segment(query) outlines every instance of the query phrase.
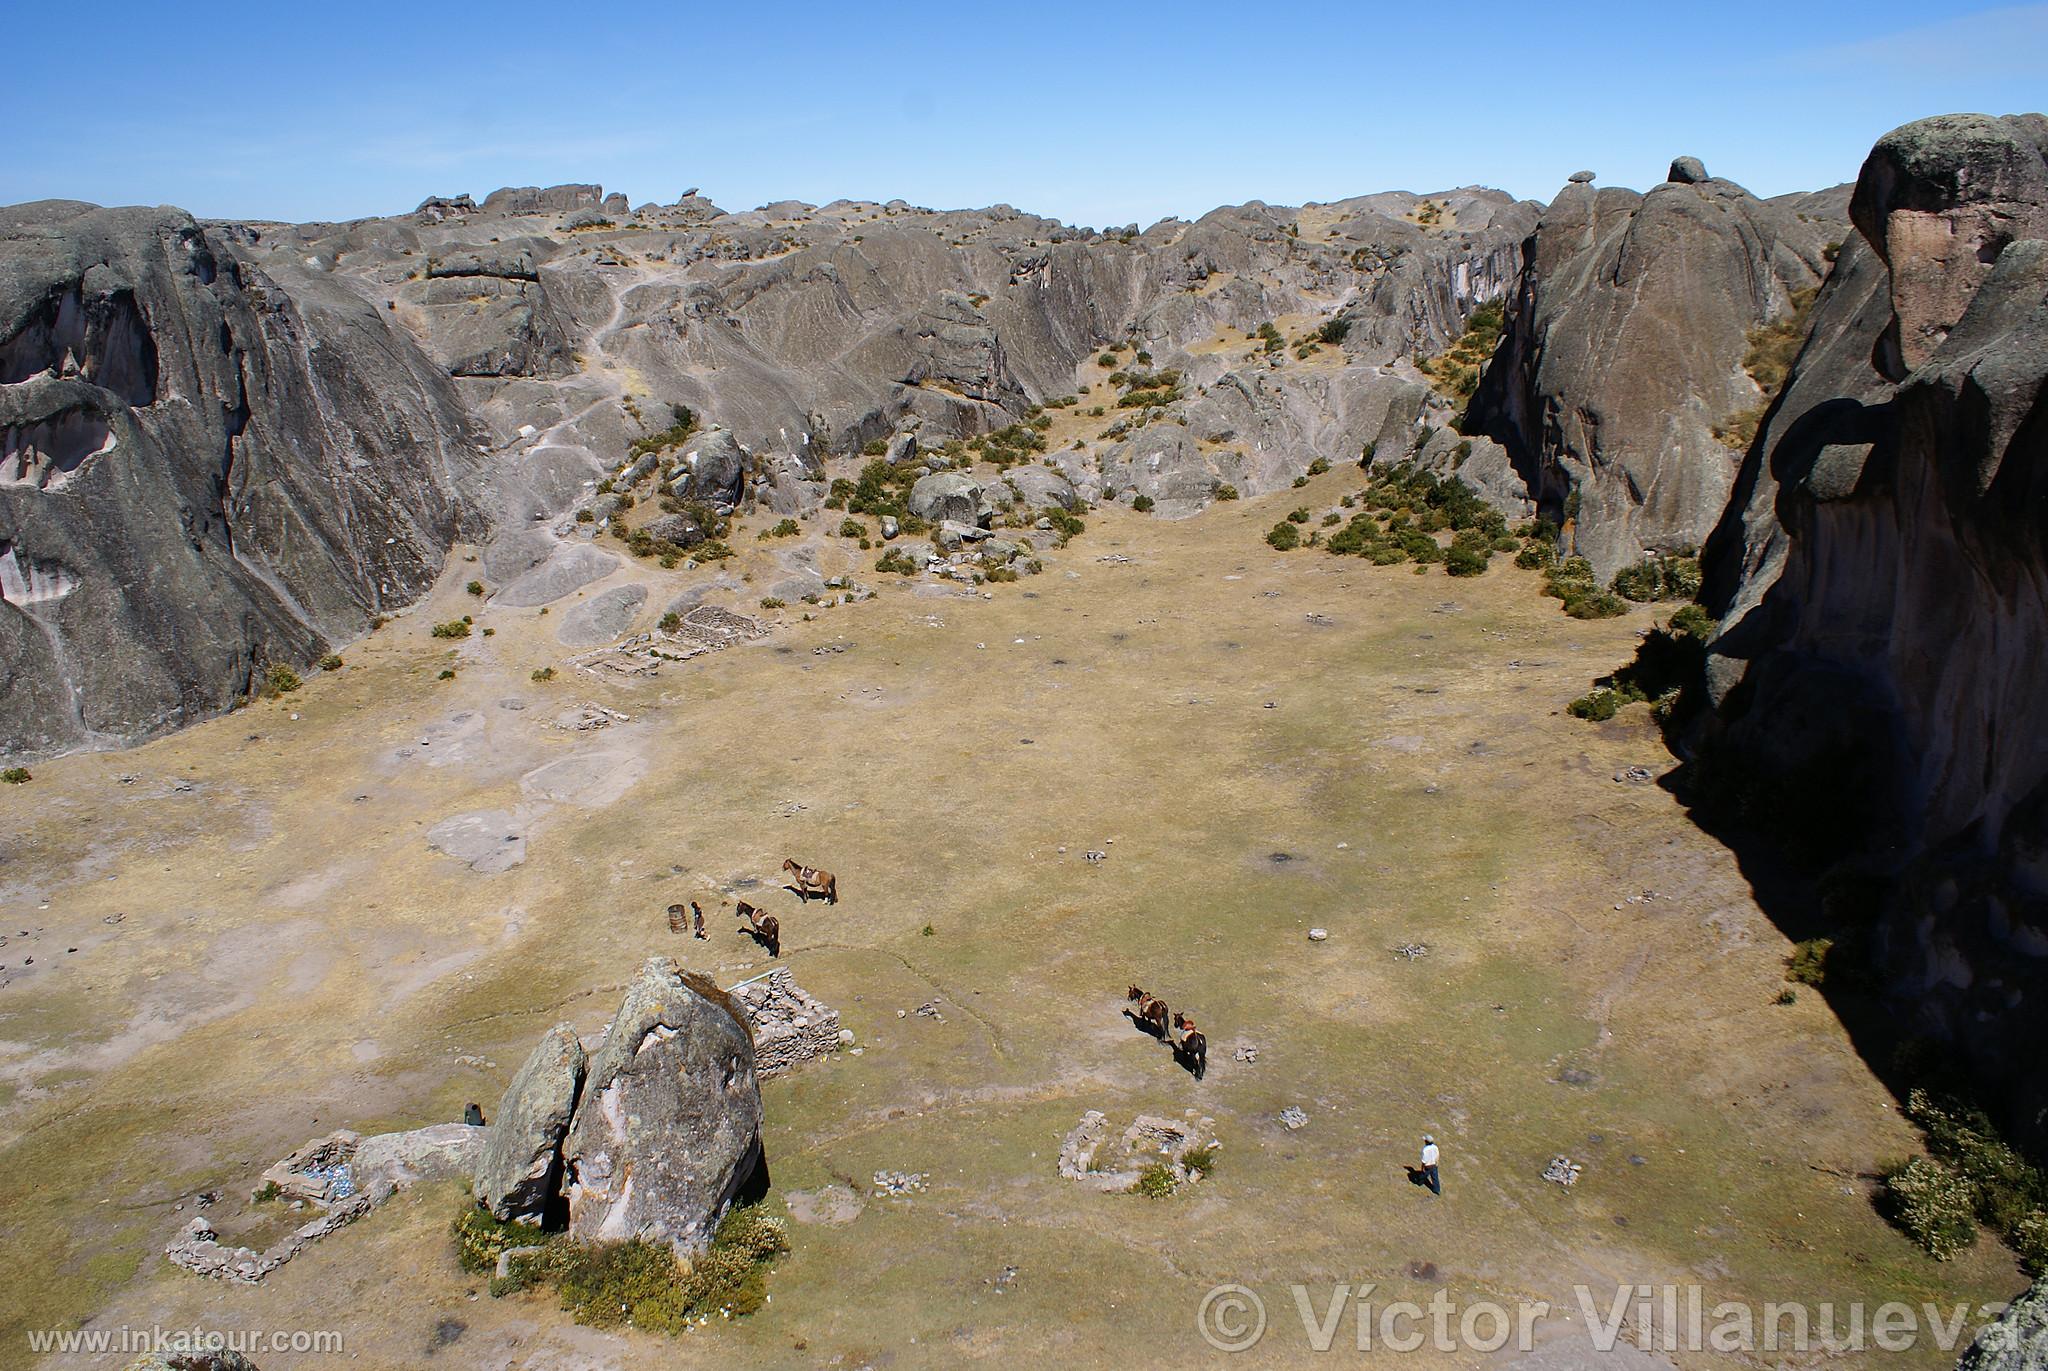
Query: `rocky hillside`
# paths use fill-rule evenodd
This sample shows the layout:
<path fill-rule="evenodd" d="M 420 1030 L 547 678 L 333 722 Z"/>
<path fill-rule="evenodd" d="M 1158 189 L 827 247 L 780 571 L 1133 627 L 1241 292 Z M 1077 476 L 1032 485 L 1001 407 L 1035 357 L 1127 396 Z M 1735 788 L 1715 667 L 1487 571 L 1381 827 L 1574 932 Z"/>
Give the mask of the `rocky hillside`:
<path fill-rule="evenodd" d="M 617 504 L 597 488 L 637 457 L 673 498 L 809 515 L 825 500 L 827 458 L 883 443 L 901 464 L 970 466 L 956 439 L 1018 429 L 1044 405 L 1067 401 L 1102 420 L 1093 437 L 1034 461 L 1024 498 L 1041 505 L 1148 497 L 1161 517 L 1194 513 L 1227 488 L 1249 495 L 1286 485 L 1316 458 L 1352 462 L 1370 441 L 1392 460 L 1445 428 L 1444 404 L 1409 359 L 1438 351 L 1513 280 L 1540 207 L 1487 191 L 1384 195 L 1291 209 L 1252 203 L 1146 229 L 1081 230 L 1007 208 L 937 213 L 900 203 L 779 204 L 731 215 L 693 193 L 661 206 L 576 185 L 431 199 L 410 215 L 340 224 L 198 224 L 179 212 L 40 203 L 0 212 L 0 640 L 12 708 L 0 723 L 0 751 L 12 755 L 131 741 L 230 705 L 278 666 L 301 670 L 431 584 L 453 541 L 481 542 L 487 578 L 536 604 L 601 575 L 613 558 L 588 546 Z M 1491 444 L 1467 474 L 1510 510 L 1526 508 L 1518 480 Z"/>
<path fill-rule="evenodd" d="M 103 210 L 66 201 L 0 209 L 0 692 L 0 752 L 34 752 L 128 741 L 217 711 L 255 687 L 269 665 L 307 666 L 385 607 L 408 602 L 431 585 L 453 540 L 479 536 L 482 464 L 451 378 L 355 293 L 305 274 L 284 287 L 219 233 L 174 210 Z"/>
<path fill-rule="evenodd" d="M 1502 441 L 1546 512 L 1568 525 L 1569 550 L 1588 558 L 1603 581 L 1645 553 L 1698 549 L 1715 526 L 1729 497 L 1749 430 L 1742 420 L 1769 399 L 1746 362 L 1752 331 L 1795 313 L 1827 270 L 1827 259 L 1846 232 L 1841 192 L 1762 201 L 1731 181 L 1711 176 L 1696 158 L 1674 160 L 1665 182 L 1644 193 L 1592 185 L 1592 173 L 1578 173 L 1548 206 L 1526 246 L 1501 345 L 1476 396 L 1464 428 Z"/>
<path fill-rule="evenodd" d="M 2037 1141 L 2048 1136 L 2048 1098 L 2031 1058 L 2048 1016 L 2048 659 L 2039 646 L 2048 605 L 2048 118 L 1951 116 L 1910 124 L 1880 141 L 1863 168 L 1850 206 L 1856 228 L 1814 304 L 1810 333 L 1742 468 L 1734 503 L 1709 552 L 1710 591 L 1722 621 L 1708 664 L 1715 716 L 1701 750 L 1706 773 L 1756 822 L 1791 838 L 1802 857 L 1870 878 L 1832 910 L 1850 937 L 1865 936 L 1917 1016 L 1914 1028 L 1960 1043 Z"/>

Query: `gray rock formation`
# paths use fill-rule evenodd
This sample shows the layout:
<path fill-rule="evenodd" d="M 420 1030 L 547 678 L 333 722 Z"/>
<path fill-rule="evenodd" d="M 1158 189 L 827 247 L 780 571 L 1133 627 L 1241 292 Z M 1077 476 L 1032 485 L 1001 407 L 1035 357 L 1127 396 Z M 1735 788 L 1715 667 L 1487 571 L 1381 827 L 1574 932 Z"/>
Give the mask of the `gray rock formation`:
<path fill-rule="evenodd" d="M 2012 1302 L 1996 1321 L 1982 1330 L 1959 1360 L 1958 1371 L 2040 1371 L 2048 1366 L 2048 1289 L 2038 1282 Z"/>
<path fill-rule="evenodd" d="M 912 514 L 933 524 L 949 522 L 972 526 L 984 523 L 991 517 L 992 509 L 982 484 L 967 475 L 947 472 L 924 476 L 914 484 L 907 499 L 907 507 Z"/>
<path fill-rule="evenodd" d="M 1852 202 L 1858 236 L 1844 248 L 1813 310 L 1811 334 L 1745 462 L 1736 502 L 1708 550 L 1708 592 L 1722 619 L 1707 668 L 1716 715 L 1697 746 L 1704 784 L 1738 797 L 1752 825 L 1797 838 L 1800 857 L 1871 881 L 1878 959 L 1900 991 L 1907 1029 L 1950 1039 L 2032 1139 L 2048 1138 L 2048 1101 L 2033 1056 L 2048 1024 L 2048 884 L 2048 656 L 2038 649 L 2048 604 L 2048 192 L 2048 119 L 2030 115 L 2003 119 L 1963 116 L 1920 121 L 1886 136 L 1867 160 Z"/>
<path fill-rule="evenodd" d="M 1465 428 L 1503 443 L 1544 511 L 1568 523 L 1573 551 L 1589 558 L 1603 579 L 1650 551 L 1697 548 L 1715 527 L 1733 487 L 1742 454 L 1716 437 L 1716 428 L 1765 397 L 1743 367 L 1748 331 L 1793 310 L 1795 294 L 1819 285 L 1826 243 L 1843 235 L 1839 224 L 1808 219 L 1705 173 L 1694 159 L 1679 158 L 1669 181 L 1644 194 L 1574 182 L 1559 192 L 1525 247 L 1521 281 L 1511 299 L 1504 337 L 1473 401 Z"/>
<path fill-rule="evenodd" d="M 579 1238 L 666 1241 L 685 1254 L 703 1249 L 721 1218 L 761 1164 L 761 1110 L 752 1040 L 740 1015 L 714 984 L 661 957 L 651 959 L 630 987 L 603 1043 L 592 1058 L 563 1152 L 570 1232 Z"/>
<path fill-rule="evenodd" d="M 349 1165 L 356 1190 L 376 1204 L 396 1191 L 422 1182 L 451 1179 L 470 1180 L 484 1148 L 488 1128 L 460 1123 L 445 1123 L 408 1131 L 363 1137 Z"/>
<path fill-rule="evenodd" d="M 154 1352 L 143 1355 L 128 1365 L 125 1371 L 257 1371 L 256 1365 L 238 1352 L 221 1350 L 217 1351 Z"/>
<path fill-rule="evenodd" d="M 573 1027 L 565 1022 L 550 1028 L 511 1080 L 492 1117 L 489 1135 L 476 1167 L 474 1191 L 478 1203 L 499 1220 L 540 1224 L 559 1189 L 561 1149 L 587 1070 L 587 1056 Z"/>
<path fill-rule="evenodd" d="M 364 629 L 373 614 L 409 603 L 428 590 L 452 541 L 482 535 L 481 464 L 467 415 L 445 371 L 357 294 L 304 271 L 274 275 L 233 238 L 174 210 L 102 210 L 65 201 L 0 209 L 0 684 L 10 704 L 0 715 L 0 753 L 130 742 L 215 712 L 251 691 L 270 663 L 303 668 Z"/>

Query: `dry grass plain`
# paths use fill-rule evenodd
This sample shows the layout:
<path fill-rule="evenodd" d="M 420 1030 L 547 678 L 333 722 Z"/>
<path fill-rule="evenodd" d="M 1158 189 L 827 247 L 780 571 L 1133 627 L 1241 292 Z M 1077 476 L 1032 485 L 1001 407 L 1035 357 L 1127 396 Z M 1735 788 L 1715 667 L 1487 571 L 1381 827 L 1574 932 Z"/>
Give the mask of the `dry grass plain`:
<path fill-rule="evenodd" d="M 1575 1283 L 1701 1282 L 1714 1300 L 1995 1301 L 2023 1283 L 1995 1245 L 1936 1266 L 1883 1224 L 1860 1177 L 1914 1139 L 1819 997 L 1775 1006 L 1787 941 L 1757 909 L 1733 859 L 1658 788 L 1613 780 L 1624 765 L 1669 763 L 1638 709 L 1603 727 L 1570 720 L 1561 707 L 1629 654 L 1651 615 L 1574 623 L 1503 558 L 1473 581 L 1264 546 L 1260 535 L 1292 505 L 1331 505 L 1357 472 L 1176 524 L 1105 510 L 1036 577 L 962 596 L 867 572 L 876 600 L 778 619 L 771 637 L 618 684 L 568 670 L 553 615 L 476 603 L 457 559 L 438 593 L 293 693 L 128 752 L 62 758 L 0 802 L 0 1366 L 23 1363 L 28 1328 L 139 1325 L 340 1330 L 342 1357 L 259 1355 L 261 1367 L 477 1367 L 1139 1365 L 1226 1360 L 1196 1336 L 1196 1305 L 1213 1284 L 1239 1280 L 1265 1295 L 1273 1322 L 1251 1365 L 1315 1365 L 1287 1286 L 1377 1282 L 1376 1298 L 1544 1299 L 1570 1311 Z M 760 877 L 799 982 L 837 1008 L 861 1047 L 765 1087 L 773 1211 L 801 1214 L 761 1314 L 674 1340 L 573 1327 L 539 1294 L 492 1301 L 451 1256 L 452 1186 L 408 1192 L 251 1289 L 189 1277 L 159 1256 L 206 1189 L 229 1238 L 263 1223 L 244 1201 L 262 1167 L 313 1134 L 444 1121 L 495 1097 L 541 1030 L 563 1017 L 594 1033 L 643 959 L 665 951 L 730 983 L 765 965 L 727 913 L 704 944 L 666 932 L 664 905 Z M 1212 1116 L 1223 1147 L 1214 1178 L 1164 1201 L 1090 1193 L 1056 1175 L 1059 1142 L 1086 1109 Z M 1132 980 L 1197 1013 L 1212 1042 L 1208 1078 L 1196 1083 L 1119 1013 Z M 434 824 L 471 811 L 504 811 L 525 836 L 524 863 L 487 876 L 428 847 Z M 773 886 L 785 854 L 838 871 L 841 903 L 805 908 Z M 1446 1196 L 1435 1201 L 1403 1174 L 1425 1129 L 1443 1142 Z M 649 582 L 646 623 L 693 577 L 636 564 L 604 583 Z M 591 699 L 632 717 L 595 733 L 552 728 L 560 711 Z M 927 1174 L 924 1193 L 877 1199 L 868 1180 L 880 1168 Z M 468 611 L 495 632 L 449 647 L 428 626 Z M 1539 1179 L 1555 1153 L 1585 1164 L 1574 1190 Z M 1584 1341 L 1576 1316 L 1541 1325 L 1559 1349 Z M 1952 1358 L 1929 1348 L 1885 1363 L 1934 1367 Z M 1421 1351 L 1418 1365 L 1505 1361 Z M 766 584 L 769 548 L 739 538 Z M 836 543 L 821 570 L 855 565 Z"/>

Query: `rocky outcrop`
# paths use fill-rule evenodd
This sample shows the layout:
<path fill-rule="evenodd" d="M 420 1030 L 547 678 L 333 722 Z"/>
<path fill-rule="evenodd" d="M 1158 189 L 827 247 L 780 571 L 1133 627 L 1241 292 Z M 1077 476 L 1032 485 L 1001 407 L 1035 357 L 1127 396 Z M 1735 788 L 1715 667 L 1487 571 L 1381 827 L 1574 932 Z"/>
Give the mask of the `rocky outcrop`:
<path fill-rule="evenodd" d="M 499 1220 L 541 1223 L 556 1195 L 560 1178 L 560 1148 L 582 1088 L 588 1057 L 573 1027 L 565 1022 L 550 1028 L 512 1079 L 495 1112 L 486 1143 L 476 1168 L 474 1191 L 477 1202 Z"/>
<path fill-rule="evenodd" d="M 920 478 L 912 487 L 905 503 L 910 513 L 930 523 L 951 522 L 973 526 L 986 522 L 993 512 L 982 484 L 962 473 L 934 473 Z"/>
<path fill-rule="evenodd" d="M 2034 1141 L 2048 1140 L 2048 1101 L 2032 1056 L 2048 1024 L 2048 655 L 2039 650 L 2048 604 L 2048 232 L 2048 118 L 1962 116 L 1919 121 L 1883 138 L 1865 165 L 1851 204 L 1857 226 L 1814 306 L 1812 332 L 1746 460 L 1736 503 L 1708 551 L 1709 592 L 1722 619 L 1707 666 L 1714 713 L 1698 742 L 1701 780 L 1734 798 L 1752 824 L 1797 839 L 1801 857 L 1869 881 L 1873 954 L 1900 993 L 1907 1029 L 1950 1039 Z"/>
<path fill-rule="evenodd" d="M 761 1111 L 753 1044 L 741 1015 L 715 985 L 657 956 L 630 986 L 603 1042 L 589 1063 L 585 1085 L 564 1145 L 564 1179 L 570 1234 L 585 1240 L 638 1238 L 669 1243 L 685 1254 L 704 1249 L 719 1221 L 761 1166 Z"/>
<path fill-rule="evenodd" d="M 1981 1330 L 1959 1360 L 1957 1371 L 2039 1371 L 2048 1366 L 2048 1289 L 2039 1282 L 2011 1302 L 1997 1320 Z"/>
<path fill-rule="evenodd" d="M 1505 333 L 1471 406 L 1465 431 L 1486 434 L 1505 445 L 1543 510 L 1567 523 L 1573 551 L 1589 558 L 1603 579 L 1648 552 L 1697 548 L 1715 528 L 1735 484 L 1741 453 L 1716 435 L 1733 416 L 1762 404 L 1764 393 L 1743 367 L 1749 330 L 1793 311 L 1797 295 L 1819 285 L 1828 243 L 1843 237 L 1843 226 L 1759 200 L 1732 182 L 1708 176 L 1696 159 L 1679 158 L 1668 181 L 1644 194 L 1574 182 L 1561 190 L 1524 246 L 1521 277 L 1509 303 Z"/>
<path fill-rule="evenodd" d="M 238 1352 L 223 1350 L 151 1352 L 128 1364 L 126 1371 L 257 1371 L 256 1365 Z"/>
<path fill-rule="evenodd" d="M 218 711 L 252 690 L 270 664 L 304 667 L 365 628 L 372 615 L 411 602 L 430 587 L 452 542 L 485 531 L 475 499 L 483 473 L 466 413 L 446 374 L 362 298 L 312 274 L 277 276 L 245 256 L 240 244 L 172 209 L 103 210 L 64 201 L 0 209 L 0 691 L 0 754 L 130 742 Z"/>

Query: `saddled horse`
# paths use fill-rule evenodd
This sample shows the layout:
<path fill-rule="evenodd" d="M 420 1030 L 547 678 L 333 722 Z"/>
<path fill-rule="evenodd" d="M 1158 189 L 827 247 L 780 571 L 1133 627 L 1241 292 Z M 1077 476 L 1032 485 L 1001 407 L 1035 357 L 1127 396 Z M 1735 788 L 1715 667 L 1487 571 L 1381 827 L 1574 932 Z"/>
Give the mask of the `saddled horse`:
<path fill-rule="evenodd" d="M 749 934 L 773 956 L 779 957 L 779 921 L 775 916 L 762 913 L 758 907 L 743 900 L 737 902 L 736 915 L 746 921 L 747 927 L 741 931 Z"/>
<path fill-rule="evenodd" d="M 836 878 L 831 872 L 802 865 L 792 858 L 784 861 L 781 869 L 793 877 L 792 888 L 807 904 L 812 895 L 824 896 L 829 904 L 836 905 Z"/>
<path fill-rule="evenodd" d="M 1179 1037 L 1173 1043 L 1176 1058 L 1187 1065 L 1197 1080 L 1202 1079 L 1206 1071 L 1206 1036 L 1197 1028 L 1193 1017 L 1177 1012 L 1173 1019 L 1174 1026 L 1179 1032 Z"/>
<path fill-rule="evenodd" d="M 1127 1006 L 1124 1012 L 1143 1029 L 1163 1041 L 1170 1040 L 1170 1016 L 1166 1003 L 1144 991 L 1135 985 L 1130 985 L 1126 1001 L 1135 1002 L 1136 1009 Z"/>

